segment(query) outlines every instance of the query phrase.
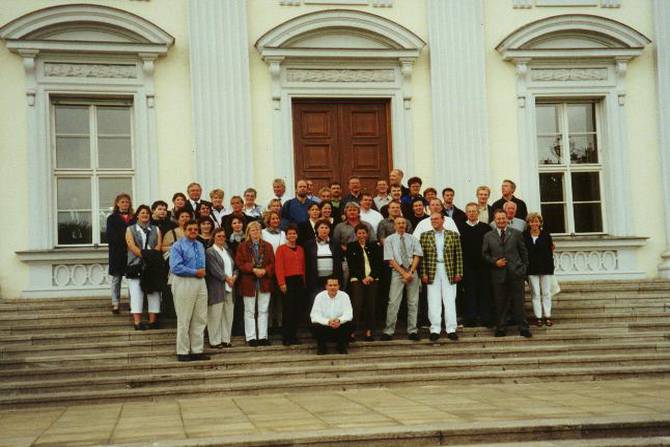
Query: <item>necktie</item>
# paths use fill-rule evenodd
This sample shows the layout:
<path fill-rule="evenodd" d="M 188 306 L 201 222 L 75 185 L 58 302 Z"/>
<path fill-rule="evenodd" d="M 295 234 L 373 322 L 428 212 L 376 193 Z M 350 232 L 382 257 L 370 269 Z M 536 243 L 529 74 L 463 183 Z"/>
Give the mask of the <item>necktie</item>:
<path fill-rule="evenodd" d="M 403 267 L 407 268 L 410 264 L 409 257 L 406 245 L 405 244 L 405 236 L 404 234 L 400 236 L 400 243 L 401 259 Z"/>
<path fill-rule="evenodd" d="M 500 234 L 501 241 L 504 245 L 505 239 L 505 230 L 503 229 Z"/>

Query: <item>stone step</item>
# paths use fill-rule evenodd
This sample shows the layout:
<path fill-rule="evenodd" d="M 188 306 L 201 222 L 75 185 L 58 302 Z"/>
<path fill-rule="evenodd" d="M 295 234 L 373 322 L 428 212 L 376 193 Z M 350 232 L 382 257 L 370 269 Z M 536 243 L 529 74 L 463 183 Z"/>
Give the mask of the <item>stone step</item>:
<path fill-rule="evenodd" d="M 489 345 L 485 346 L 468 344 L 416 345 L 397 347 L 391 351 L 384 345 L 373 347 L 353 345 L 348 356 L 314 356 L 315 349 L 313 345 L 303 346 L 269 352 L 239 352 L 238 348 L 222 351 L 208 351 L 213 357 L 204 367 L 202 363 L 180 363 L 175 361 L 173 346 L 170 350 L 121 353 L 78 354 L 67 359 L 55 357 L 49 358 L 39 357 L 3 362 L 0 376 L 1 380 L 23 381 L 35 378 L 65 378 L 140 374 L 147 373 L 167 373 L 180 371 L 205 369 L 248 370 L 261 366 L 266 367 L 311 366 L 341 364 L 378 364 L 397 361 L 414 362 L 441 360 L 466 360 L 476 361 L 489 359 L 526 358 L 542 356 L 597 355 L 637 353 L 665 354 L 670 353 L 670 341 L 650 341 L 634 342 L 628 340 L 608 343 L 584 341 L 578 344 L 550 343 L 518 345 Z"/>
<path fill-rule="evenodd" d="M 571 447 L 578 445 L 581 447 L 665 447 L 670 446 L 670 436 L 645 436 L 636 437 L 615 437 L 609 438 L 587 439 L 582 438 L 574 439 L 557 439 L 549 441 L 544 441 L 534 440 L 522 442 L 517 441 L 513 442 L 485 442 L 486 443 L 448 444 L 452 447 L 464 447 L 468 446 L 485 447 Z"/>
<path fill-rule="evenodd" d="M 157 340 L 145 340 L 134 349 L 124 349 L 123 345 L 126 341 L 114 342 L 117 349 L 96 349 L 95 342 L 85 345 L 93 352 L 80 352 L 76 344 L 66 344 L 53 346 L 58 349 L 49 349 L 54 345 L 32 346 L 30 351 L 23 351 L 19 345 L 1 350 L 0 367 L 15 367 L 20 366 L 25 368 L 54 363 L 64 364 L 73 363 L 84 364 L 88 362 L 98 363 L 117 362 L 121 359 L 137 361 L 147 358 L 164 355 L 171 356 L 174 352 L 174 337 Z M 585 343 L 594 343 L 604 346 L 621 341 L 634 342 L 661 343 L 667 341 L 664 332 L 645 331 L 638 335 L 624 332 L 618 333 L 579 333 L 565 334 L 553 331 L 542 334 L 537 331 L 535 337 L 528 339 L 512 335 L 502 338 L 493 337 L 491 333 L 462 333 L 458 343 L 448 342 L 444 337 L 440 339 L 440 344 L 448 344 L 451 349 L 463 349 L 467 347 L 482 349 L 520 346 L 524 347 L 554 345 L 574 346 Z M 233 340 L 235 347 L 223 351 L 222 355 L 253 356 L 261 352 L 276 354 L 283 353 L 314 352 L 314 343 L 311 338 L 303 337 L 304 345 L 284 347 L 276 340 L 272 347 L 255 348 L 247 347 L 240 338 Z M 351 345 L 359 351 L 372 352 L 381 349 L 390 357 L 397 351 L 424 349 L 430 349 L 434 344 L 425 338 L 419 343 L 398 338 L 391 342 L 365 342 L 359 341 Z"/>
<path fill-rule="evenodd" d="M 25 359 L 46 354 L 54 356 L 61 355 L 105 353 L 121 352 L 132 353 L 143 351 L 163 351 L 170 352 L 174 351 L 175 341 L 173 337 L 141 339 L 129 341 L 114 341 L 104 340 L 94 341 L 70 340 L 66 343 L 60 344 L 37 344 L 33 345 L 21 344 L 8 345 L 0 348 L 0 360 Z M 596 342 L 604 344 L 623 339 L 630 342 L 656 342 L 664 340 L 663 333 L 646 332 L 638 335 L 633 335 L 626 333 L 604 334 L 593 335 L 589 334 L 569 334 L 559 331 L 545 332 L 542 336 L 536 331 L 537 336 L 533 339 L 543 343 L 575 344 L 580 343 Z M 485 333 L 471 332 L 467 329 L 461 333 L 461 344 L 481 346 L 506 346 L 510 345 L 509 339 L 496 339 Z M 395 352 L 403 347 L 395 348 L 400 339 L 389 344 L 378 342 L 360 342 L 355 345 L 358 349 L 367 350 L 372 349 L 377 346 L 382 346 Z M 238 355 L 246 350 L 250 352 L 256 352 L 253 348 L 246 347 L 243 337 L 234 337 L 232 341 L 234 346 L 223 353 L 234 353 Z M 313 341 L 307 334 L 303 334 L 302 340 L 305 345 L 288 348 L 283 348 L 290 352 L 312 349 L 304 346 L 312 345 Z"/>
<path fill-rule="evenodd" d="M 311 378 L 288 379 L 273 374 L 264 385 L 257 380 L 243 383 L 191 383 L 182 385 L 104 390 L 100 391 L 85 389 L 63 392 L 50 392 L 11 396 L 0 394 L 0 408 L 13 408 L 38 405 L 42 406 L 97 402 L 132 401 L 151 399 L 171 399 L 187 396 L 229 396 L 236 395 L 331 390 L 341 390 L 376 387 L 419 386 L 438 383 L 443 385 L 450 384 L 503 383 L 507 382 L 522 383 L 534 383 L 540 381 L 575 381 L 618 380 L 635 377 L 641 377 L 665 379 L 670 377 L 670 366 L 666 363 L 662 365 L 602 366 L 584 368 L 552 368 L 527 370 L 526 368 L 502 370 L 468 371 L 420 373 L 409 372 L 405 374 L 389 374 L 381 384 L 378 376 L 363 375 L 355 377 Z"/>

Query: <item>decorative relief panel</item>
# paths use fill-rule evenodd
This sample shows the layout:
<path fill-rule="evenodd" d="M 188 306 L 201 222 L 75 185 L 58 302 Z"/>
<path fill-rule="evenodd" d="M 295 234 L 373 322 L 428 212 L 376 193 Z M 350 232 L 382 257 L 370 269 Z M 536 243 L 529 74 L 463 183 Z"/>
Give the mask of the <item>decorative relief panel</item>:
<path fill-rule="evenodd" d="M 44 63 L 44 74 L 48 77 L 66 77 L 89 78 L 101 78 L 132 79 L 137 78 L 137 70 L 135 65 L 107 64 L 92 64 L 70 63 Z"/>
<path fill-rule="evenodd" d="M 557 274 L 566 273 L 613 273 L 619 270 L 619 255 L 618 250 L 579 250 L 575 251 L 557 251 L 554 255 L 555 270 Z"/>
<path fill-rule="evenodd" d="M 390 69 L 287 69 L 287 81 L 292 82 L 352 82 L 368 83 L 375 82 L 393 82 L 395 78 L 394 70 Z"/>
<path fill-rule="evenodd" d="M 570 68 L 568 69 L 532 69 L 531 74 L 531 79 L 534 81 L 583 81 L 606 80 L 608 79 L 608 68 Z"/>
<path fill-rule="evenodd" d="M 56 264 L 52 265 L 52 285 L 59 288 L 76 287 L 97 287 L 109 285 L 109 277 L 107 273 L 108 267 L 106 264 L 95 263 L 93 264 Z"/>

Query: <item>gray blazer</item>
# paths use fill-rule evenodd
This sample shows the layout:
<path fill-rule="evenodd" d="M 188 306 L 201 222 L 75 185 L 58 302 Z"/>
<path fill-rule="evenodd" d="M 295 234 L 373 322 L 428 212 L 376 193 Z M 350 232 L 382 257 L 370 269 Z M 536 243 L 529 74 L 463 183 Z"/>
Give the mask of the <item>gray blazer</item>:
<path fill-rule="evenodd" d="M 206 250 L 206 275 L 205 279 L 208 292 L 208 305 L 212 305 L 217 304 L 223 301 L 226 295 L 225 282 L 226 279 L 224 262 L 213 246 Z M 233 265 L 233 276 L 238 276 L 238 271 L 234 263 L 235 257 L 226 245 L 225 249 L 231 258 Z"/>
<path fill-rule="evenodd" d="M 485 234 L 483 239 L 482 252 L 483 260 L 492 267 L 492 279 L 494 283 L 503 283 L 507 280 L 520 280 L 524 278 L 529 264 L 527 249 L 521 232 L 508 226 L 505 231 L 505 243 L 502 242 L 496 229 Z M 506 268 L 498 268 L 495 264 L 498 259 L 504 257 L 508 262 Z"/>

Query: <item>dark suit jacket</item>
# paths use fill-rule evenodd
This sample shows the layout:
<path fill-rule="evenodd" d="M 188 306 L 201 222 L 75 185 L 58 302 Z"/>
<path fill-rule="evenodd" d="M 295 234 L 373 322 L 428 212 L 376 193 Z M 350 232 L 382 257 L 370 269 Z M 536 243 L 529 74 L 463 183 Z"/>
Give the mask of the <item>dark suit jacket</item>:
<path fill-rule="evenodd" d="M 315 239 L 314 239 L 307 242 L 304 247 L 306 268 L 306 279 L 308 290 L 312 293 L 319 289 L 317 263 L 317 244 Z M 330 237 L 329 244 L 333 257 L 333 274 L 338 277 L 342 286 L 344 280 L 342 268 L 342 254 L 340 246 L 336 243 L 333 238 Z"/>
<path fill-rule="evenodd" d="M 467 219 L 467 217 L 464 211 L 455 206 L 454 207 L 453 215 L 451 217 L 460 229 L 460 225 L 464 223 Z M 442 213 L 446 216 L 449 216 L 448 215 L 445 209 Z"/>
<path fill-rule="evenodd" d="M 487 205 L 488 211 L 488 222 L 486 223 L 490 223 L 494 221 L 494 212 L 496 208 L 490 205 Z"/>
<path fill-rule="evenodd" d="M 297 243 L 303 247 L 307 241 L 312 240 L 316 237 L 316 235 L 309 219 L 306 221 L 298 224 L 298 238 Z"/>
<path fill-rule="evenodd" d="M 108 253 L 109 257 L 108 270 L 109 274 L 115 276 L 124 276 L 127 263 L 127 246 L 125 238 L 126 228 L 135 223 L 135 219 L 131 218 L 127 225 L 120 213 L 115 212 L 108 216 L 105 229 L 108 246 Z"/>
<path fill-rule="evenodd" d="M 517 211 L 515 217 L 525 220 L 527 216 L 528 212 L 527 211 L 527 207 L 524 201 L 514 196 L 513 195 L 511 201 L 517 205 Z M 502 209 L 506 201 L 503 196 L 500 199 L 493 203 L 493 209 Z"/>
<path fill-rule="evenodd" d="M 486 263 L 492 266 L 491 274 L 493 283 L 503 283 L 509 280 L 521 280 L 525 277 L 528 266 L 528 254 L 522 233 L 508 226 L 505 230 L 505 240 L 503 244 L 496 228 L 484 235 L 482 249 L 482 255 Z M 507 265 L 503 268 L 496 267 L 496 261 L 503 257 L 507 259 Z"/>
<path fill-rule="evenodd" d="M 549 275 L 554 274 L 554 262 L 552 248 L 553 242 L 550 233 L 543 230 L 535 242 L 534 244 L 529 231 L 524 231 L 523 236 L 528 251 L 529 265 L 527 275 Z"/>
<path fill-rule="evenodd" d="M 363 249 L 357 240 L 346 245 L 347 247 L 346 257 L 349 270 L 349 274 L 351 278 L 356 278 L 359 280 L 365 279 L 365 266 L 364 262 Z M 365 247 L 365 251 L 367 255 L 371 271 L 370 276 L 377 280 L 381 278 L 383 267 L 382 251 L 378 243 L 368 242 Z"/>

